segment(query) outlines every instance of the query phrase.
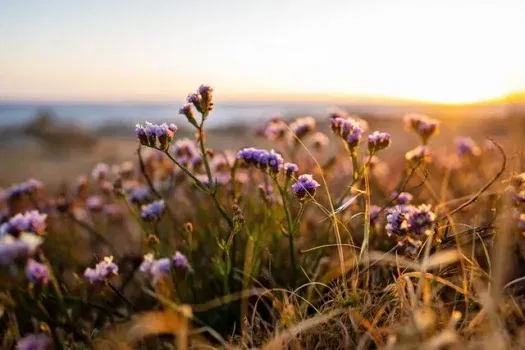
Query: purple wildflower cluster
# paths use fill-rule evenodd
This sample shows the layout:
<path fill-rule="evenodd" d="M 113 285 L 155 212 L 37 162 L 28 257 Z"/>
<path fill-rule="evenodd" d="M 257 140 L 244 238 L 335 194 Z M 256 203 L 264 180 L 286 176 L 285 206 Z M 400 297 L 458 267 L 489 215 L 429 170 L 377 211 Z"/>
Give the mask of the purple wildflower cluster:
<path fill-rule="evenodd" d="M 213 100 L 213 90 L 210 86 L 206 85 L 201 85 L 195 93 L 190 93 L 187 98 L 187 103 L 193 105 L 198 112 L 202 114 L 204 119 L 211 110 L 212 110 L 214 105 Z M 180 112 L 188 117 L 185 112 L 187 107 L 182 107 L 186 109 Z"/>
<path fill-rule="evenodd" d="M 34 179 L 30 179 L 25 182 L 13 185 L 7 189 L 3 193 L 3 199 L 8 200 L 13 200 L 25 194 L 29 195 L 34 193 L 34 192 L 42 187 L 42 183 L 39 181 Z"/>
<path fill-rule="evenodd" d="M 237 153 L 237 159 L 241 161 L 248 166 L 254 166 L 270 174 L 277 174 L 283 167 L 284 162 L 282 156 L 278 153 L 273 150 L 269 151 L 263 149 L 251 148 L 244 148 Z"/>
<path fill-rule="evenodd" d="M 42 333 L 36 333 L 34 334 L 30 334 L 22 338 L 17 342 L 16 346 L 16 350 L 44 350 L 48 349 L 49 345 L 51 344 L 51 340 L 46 334 Z"/>
<path fill-rule="evenodd" d="M 413 199 L 413 195 L 407 192 L 402 192 L 398 194 L 399 193 L 395 192 L 392 194 L 392 198 L 395 198 L 395 203 L 401 205 L 405 205 L 410 203 Z"/>
<path fill-rule="evenodd" d="M 396 236 L 400 245 L 405 245 L 407 252 L 412 253 L 417 252 L 422 243 L 422 237 L 430 235 L 433 231 L 436 218 L 435 213 L 431 211 L 431 206 L 427 204 L 423 204 L 418 206 L 408 205 L 396 205 L 395 207 L 387 209 L 386 214 L 386 224 L 385 229 L 388 236 Z"/>
<path fill-rule="evenodd" d="M 364 129 L 357 120 L 352 119 L 354 118 L 338 116 L 330 118 L 330 125 L 333 133 L 341 137 L 346 143 L 351 150 L 357 147 L 361 139 Z"/>
<path fill-rule="evenodd" d="M 307 135 L 315 131 L 316 125 L 316 120 L 312 117 L 309 116 L 307 117 L 298 118 L 289 125 L 290 129 L 293 134 L 291 136 L 294 142 L 298 140 L 302 139 Z"/>
<path fill-rule="evenodd" d="M 150 201 L 151 200 L 151 196 L 150 189 L 146 186 L 137 186 L 132 188 L 128 191 L 129 200 L 130 200 L 132 204 L 142 205 Z"/>
<path fill-rule="evenodd" d="M 142 145 L 154 148 L 161 150 L 168 150 L 170 144 L 173 139 L 174 135 L 178 128 L 175 124 L 169 124 L 164 123 L 160 125 L 149 123 L 151 122 L 146 122 L 144 126 L 140 124 L 136 124 L 135 131 L 137 136 L 139 140 Z"/>
<path fill-rule="evenodd" d="M 305 200 L 310 198 L 314 196 L 317 189 L 321 185 L 315 180 L 311 174 L 304 174 L 299 176 L 297 182 L 292 185 L 291 188 L 293 193 L 298 200 Z"/>
<path fill-rule="evenodd" d="M 194 164 L 198 161 L 201 161 L 201 156 L 196 145 L 195 141 L 191 140 L 187 138 L 177 140 L 172 147 L 172 152 L 177 161 L 183 165 L 188 166 Z"/>
<path fill-rule="evenodd" d="M 50 274 L 48 267 L 44 264 L 38 262 L 33 259 L 29 259 L 27 263 L 25 271 L 27 277 L 30 282 L 37 284 L 47 284 L 49 280 Z"/>
<path fill-rule="evenodd" d="M 469 156 L 476 157 L 480 156 L 481 154 L 481 150 L 480 148 L 472 138 L 468 137 L 458 137 L 456 140 L 457 154 L 461 157 Z"/>
<path fill-rule="evenodd" d="M 139 268 L 142 272 L 146 273 L 153 277 L 154 283 L 160 278 L 169 274 L 172 270 L 186 273 L 191 271 L 191 267 L 187 259 L 183 254 L 178 251 L 176 251 L 174 255 L 170 258 L 165 258 L 155 259 L 153 254 L 151 253 L 146 254 L 143 258 L 143 262 L 141 264 Z"/>
<path fill-rule="evenodd" d="M 407 160 L 409 164 L 416 164 L 421 163 L 425 164 L 430 163 L 432 159 L 430 151 L 428 147 L 423 145 L 419 145 L 421 146 L 418 146 L 412 150 L 408 151 L 405 155 L 405 159 Z"/>
<path fill-rule="evenodd" d="M 288 132 L 288 128 L 285 122 L 278 117 L 272 117 L 258 132 L 259 135 L 264 137 L 271 141 L 280 140 L 284 139 Z"/>
<path fill-rule="evenodd" d="M 118 275 L 118 271 L 119 269 L 116 263 L 113 262 L 113 255 L 108 257 L 103 257 L 105 258 L 95 265 L 95 268 L 91 268 L 89 267 L 85 269 L 84 276 L 91 284 L 103 282 L 109 279 L 110 277 Z"/>
<path fill-rule="evenodd" d="M 33 210 L 22 213 L 17 214 L 11 218 L 5 223 L 0 226 L 0 235 L 9 234 L 16 236 L 20 235 L 23 232 L 31 232 L 40 235 L 44 234 L 46 228 L 46 224 L 47 214 L 42 214 L 36 210 Z"/>
<path fill-rule="evenodd" d="M 299 170 L 299 168 L 296 163 L 292 163 L 286 162 L 288 163 L 284 163 L 283 168 L 285 173 L 288 178 L 291 178 L 296 176 Z"/>
<path fill-rule="evenodd" d="M 106 179 L 110 171 L 110 168 L 108 164 L 104 163 L 99 163 L 97 164 L 96 164 L 92 171 L 92 177 L 97 181 L 101 181 Z"/>
<path fill-rule="evenodd" d="M 375 132 L 368 136 L 368 148 L 370 153 L 373 154 L 390 146 L 391 142 L 391 135 L 388 133 L 375 131 Z"/>
<path fill-rule="evenodd" d="M 419 135 L 421 139 L 423 144 L 427 144 L 429 138 L 439 132 L 439 121 L 428 117 L 424 115 L 416 114 L 409 114 L 404 117 L 405 121 L 406 129 L 414 131 Z"/>
<path fill-rule="evenodd" d="M 141 208 L 141 216 L 143 220 L 148 221 L 159 221 L 162 216 L 165 210 L 166 209 L 164 200 L 158 200 L 148 204 L 142 205 Z"/>
<path fill-rule="evenodd" d="M 319 151 L 325 148 L 329 144 L 329 140 L 328 138 L 324 133 L 320 132 L 315 132 L 311 137 L 311 144 L 313 148 L 317 151 Z"/>
<path fill-rule="evenodd" d="M 32 255 L 43 242 L 43 238 L 32 233 L 23 232 L 17 237 L 8 234 L 6 235 L 0 235 L 0 265 L 8 265 L 17 259 L 23 259 Z"/>

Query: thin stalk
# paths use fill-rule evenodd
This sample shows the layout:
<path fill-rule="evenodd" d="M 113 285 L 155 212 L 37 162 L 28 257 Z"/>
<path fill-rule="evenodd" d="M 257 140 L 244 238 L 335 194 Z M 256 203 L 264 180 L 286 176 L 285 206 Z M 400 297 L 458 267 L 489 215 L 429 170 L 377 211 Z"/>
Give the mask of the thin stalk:
<path fill-rule="evenodd" d="M 212 183 L 212 175 L 211 170 L 206 152 L 205 136 L 204 129 L 204 120 L 206 119 L 207 113 L 203 114 L 203 119 L 198 129 L 198 132 L 200 148 L 202 154 L 202 158 L 205 168 L 208 179 L 210 186 Z"/>
<path fill-rule="evenodd" d="M 289 249 L 290 259 L 292 271 L 292 288 L 295 288 L 297 284 L 297 275 L 295 258 L 294 249 L 294 244 L 293 240 L 294 238 L 293 225 L 289 208 L 288 203 L 287 196 L 285 191 L 276 178 L 273 178 L 277 186 L 281 196 L 283 202 L 283 206 L 285 210 L 285 214 L 287 223 L 287 234 L 289 242 Z"/>
<path fill-rule="evenodd" d="M 205 185 L 194 175 L 184 166 L 177 161 L 169 152 L 170 151 L 165 150 L 164 152 L 172 162 L 173 162 L 187 175 L 194 181 L 196 185 L 204 191 L 208 193 L 209 193 L 209 188 Z"/>

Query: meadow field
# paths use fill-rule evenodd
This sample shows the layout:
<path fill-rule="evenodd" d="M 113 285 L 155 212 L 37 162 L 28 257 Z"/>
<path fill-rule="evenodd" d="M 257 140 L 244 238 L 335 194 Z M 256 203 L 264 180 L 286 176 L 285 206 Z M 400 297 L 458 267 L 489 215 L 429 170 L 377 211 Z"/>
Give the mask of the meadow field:
<path fill-rule="evenodd" d="M 22 133 L 9 136 L 13 141 L 0 144 L 2 201 L 0 205 L 0 349 L 9 349 L 480 349 L 521 349 L 525 343 L 525 181 L 523 146 L 525 116 L 513 113 L 500 117 L 414 114 L 370 117 L 335 108 L 322 119 L 305 116 L 271 116 L 257 124 L 207 129 L 207 121 L 213 118 L 214 90 L 204 84 L 188 96 L 187 103 L 164 124 L 143 123 L 123 129 L 100 130 L 93 142 L 79 142 L 79 133 L 63 133 L 60 139 L 35 139 Z"/>

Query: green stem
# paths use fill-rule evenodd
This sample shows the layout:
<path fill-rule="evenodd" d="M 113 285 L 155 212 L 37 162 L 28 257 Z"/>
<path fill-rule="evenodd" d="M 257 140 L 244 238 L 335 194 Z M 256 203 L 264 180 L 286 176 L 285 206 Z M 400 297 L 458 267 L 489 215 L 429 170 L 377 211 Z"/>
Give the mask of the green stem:
<path fill-rule="evenodd" d="M 205 137 L 204 128 L 204 120 L 206 119 L 207 113 L 203 115 L 203 119 L 198 129 L 199 141 L 201 151 L 202 155 L 202 159 L 205 167 L 206 172 L 210 186 L 211 186 L 212 182 L 212 175 L 206 151 Z"/>
<path fill-rule="evenodd" d="M 205 192 L 209 193 L 209 188 L 205 185 L 194 175 L 184 166 L 177 161 L 168 151 L 164 151 L 164 152 L 172 162 L 173 162 L 187 175 L 195 182 L 195 184 Z"/>

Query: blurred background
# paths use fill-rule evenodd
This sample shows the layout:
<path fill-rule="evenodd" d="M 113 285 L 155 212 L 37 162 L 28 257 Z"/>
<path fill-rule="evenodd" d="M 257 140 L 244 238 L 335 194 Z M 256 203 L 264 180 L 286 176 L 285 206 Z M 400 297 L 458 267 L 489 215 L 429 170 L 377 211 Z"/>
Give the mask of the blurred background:
<path fill-rule="evenodd" d="M 133 126 L 138 122 L 174 122 L 181 127 L 180 135 L 190 134 L 184 129 L 185 119 L 177 113 L 187 94 L 202 84 L 210 84 L 215 90 L 216 107 L 209 120 L 210 146 L 220 148 L 237 148 L 251 145 L 255 126 L 276 115 L 288 118 L 309 115 L 326 121 L 329 109 L 336 106 L 366 118 L 372 127 L 392 132 L 394 145 L 405 148 L 410 139 L 395 136 L 403 131 L 401 117 L 408 112 L 424 113 L 447 122 L 443 124 L 442 141 L 453 133 L 467 132 L 480 138 L 488 134 L 505 137 L 511 132 L 521 135 L 524 130 L 521 114 L 525 114 L 525 49 L 522 43 L 525 26 L 525 2 L 518 0 L 481 1 L 475 0 L 437 1 L 415 0 L 338 0 L 167 1 L 16 1 L 0 0 L 0 150 L 1 158 L 0 187 L 28 177 L 36 177 L 48 183 L 71 179 L 100 161 L 112 163 L 133 159 L 136 148 Z"/>

